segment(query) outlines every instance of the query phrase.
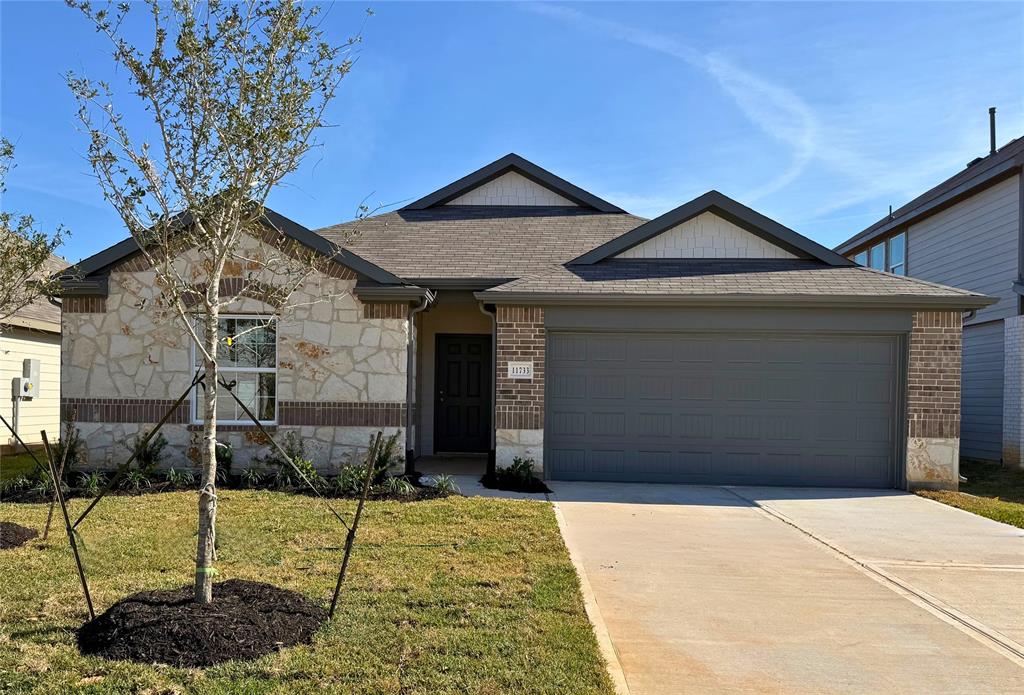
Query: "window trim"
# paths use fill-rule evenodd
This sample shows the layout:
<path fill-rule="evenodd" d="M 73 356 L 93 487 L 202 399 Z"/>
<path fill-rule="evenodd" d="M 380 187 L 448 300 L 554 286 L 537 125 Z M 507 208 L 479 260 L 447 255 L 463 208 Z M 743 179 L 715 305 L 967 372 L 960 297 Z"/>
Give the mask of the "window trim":
<path fill-rule="evenodd" d="M 250 313 L 246 314 L 225 313 L 218 316 L 218 321 L 224 319 L 253 319 L 275 323 L 275 356 L 275 367 L 230 367 L 218 366 L 218 371 L 225 374 L 230 373 L 250 373 L 254 374 L 267 373 L 274 373 L 274 410 L 275 416 L 273 420 L 258 420 L 262 426 L 276 426 L 278 422 L 280 400 L 278 395 L 279 379 L 278 359 L 279 335 L 277 328 L 279 324 L 278 317 Z M 199 409 L 201 400 L 200 395 L 201 386 L 197 385 L 192 392 L 190 411 L 191 425 L 205 425 L 205 420 L 200 416 Z M 233 426 L 257 426 L 250 420 L 226 420 L 218 418 L 216 423 Z M 190 357 L 192 366 L 197 369 L 197 346 L 195 340 L 190 340 Z"/>

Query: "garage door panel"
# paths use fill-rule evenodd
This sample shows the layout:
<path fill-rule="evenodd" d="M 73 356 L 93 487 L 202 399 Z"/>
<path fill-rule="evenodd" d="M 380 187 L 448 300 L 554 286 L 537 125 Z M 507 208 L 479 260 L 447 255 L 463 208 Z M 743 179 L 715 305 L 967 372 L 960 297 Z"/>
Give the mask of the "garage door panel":
<path fill-rule="evenodd" d="M 546 457 L 547 475 L 557 479 L 683 482 L 702 484 L 764 484 L 887 487 L 892 484 L 897 386 L 896 372 L 898 340 L 894 337 L 762 336 L 754 338 L 721 335 L 643 334 L 571 334 L 571 340 L 553 332 L 549 346 Z M 580 398 L 580 383 L 585 383 L 586 398 Z"/>

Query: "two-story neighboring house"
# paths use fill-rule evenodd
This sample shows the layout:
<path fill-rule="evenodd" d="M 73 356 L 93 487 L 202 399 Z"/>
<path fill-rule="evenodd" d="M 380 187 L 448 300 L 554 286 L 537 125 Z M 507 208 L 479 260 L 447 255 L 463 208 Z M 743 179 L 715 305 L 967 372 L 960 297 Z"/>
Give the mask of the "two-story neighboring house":
<path fill-rule="evenodd" d="M 1024 175 L 1024 138 L 1017 138 L 985 157 L 970 162 L 965 169 L 839 245 L 835 250 L 863 265 L 897 274 L 967 289 L 998 298 L 998 303 L 965 314 L 963 335 L 961 455 L 973 458 L 1001 461 L 1008 465 L 1024 466 L 1024 412 L 1021 395 L 1024 382 L 1024 296 Z"/>

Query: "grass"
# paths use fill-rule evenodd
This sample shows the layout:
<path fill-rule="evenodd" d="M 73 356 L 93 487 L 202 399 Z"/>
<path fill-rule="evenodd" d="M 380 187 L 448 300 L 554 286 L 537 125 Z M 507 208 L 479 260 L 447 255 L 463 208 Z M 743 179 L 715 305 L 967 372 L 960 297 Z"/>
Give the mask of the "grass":
<path fill-rule="evenodd" d="M 419 503 L 369 502 L 335 620 L 318 634 L 312 645 L 293 648 L 250 662 L 232 662 L 202 671 L 107 661 L 78 654 L 73 632 L 87 617 L 73 562 L 62 532 L 4 553 L 0 598 L 0 693 L 350 693 L 356 695 L 376 693 L 613 693 L 582 603 L 577 579 L 548 503 L 453 497 Z M 270 582 L 328 602 L 336 577 L 345 531 L 316 500 L 277 492 L 219 490 L 219 579 L 242 578 Z M 169 493 L 104 499 L 80 529 L 93 599 L 100 612 L 123 596 L 145 589 L 174 588 L 191 582 L 196 529 L 194 493 Z M 35 528 L 42 527 L 47 509 L 43 504 L 6 504 L 3 518 Z M 337 508 L 351 513 L 355 504 L 338 500 Z M 72 500 L 72 513 L 84 508 L 85 500 Z"/>
<path fill-rule="evenodd" d="M 918 494 L 944 503 L 997 521 L 1024 528 L 1024 470 L 1005 468 L 997 463 L 963 460 L 959 471 L 967 478 L 967 483 L 961 483 L 959 492 L 943 491 L 923 491 Z"/>
<path fill-rule="evenodd" d="M 36 466 L 35 462 L 29 454 L 25 453 L 4 455 L 0 459 L 0 481 L 15 478 L 32 473 Z M 42 454 L 37 454 L 42 462 Z"/>

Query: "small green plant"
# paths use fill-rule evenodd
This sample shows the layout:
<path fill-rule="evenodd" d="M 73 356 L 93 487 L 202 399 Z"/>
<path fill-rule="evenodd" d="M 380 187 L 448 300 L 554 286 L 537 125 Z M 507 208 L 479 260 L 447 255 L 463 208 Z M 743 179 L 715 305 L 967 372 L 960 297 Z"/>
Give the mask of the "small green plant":
<path fill-rule="evenodd" d="M 448 493 L 458 493 L 460 490 L 453 477 L 447 474 L 438 474 L 428 478 L 426 482 L 439 492 Z"/>
<path fill-rule="evenodd" d="M 333 494 L 340 496 L 357 496 L 361 494 L 365 479 L 365 468 L 357 465 L 344 465 L 340 469 L 337 475 L 330 479 L 328 486 L 329 491 Z"/>
<path fill-rule="evenodd" d="M 47 497 L 52 497 L 54 492 L 54 483 L 50 472 L 38 471 L 31 483 L 31 492 L 38 496 Z M 68 486 L 61 480 L 61 488 L 66 496 L 69 491 Z"/>
<path fill-rule="evenodd" d="M 383 441 L 383 445 L 379 447 L 374 462 L 374 484 L 379 484 L 383 482 L 389 470 L 394 467 L 400 464 L 401 460 L 397 444 L 402 431 L 397 431 Z"/>
<path fill-rule="evenodd" d="M 120 488 L 127 491 L 138 492 L 151 486 L 151 479 L 139 470 L 132 469 L 125 474 L 120 483 Z"/>
<path fill-rule="evenodd" d="M 187 489 L 195 487 L 196 481 L 194 473 L 187 469 L 180 472 L 171 467 L 166 474 L 166 479 L 169 485 L 174 489 Z"/>
<path fill-rule="evenodd" d="M 535 462 L 533 458 L 528 458 L 514 457 L 512 464 L 503 470 L 505 476 L 514 481 L 524 484 L 528 484 L 534 476 L 533 469 Z"/>
<path fill-rule="evenodd" d="M 251 489 L 257 489 L 263 486 L 266 481 L 266 477 L 264 473 L 255 467 L 249 467 L 241 471 L 239 478 L 243 487 Z"/>
<path fill-rule="evenodd" d="M 154 474 L 163 458 L 165 449 L 168 443 L 162 432 L 146 440 L 147 434 L 141 433 L 132 440 L 131 448 L 134 458 L 136 469 L 148 477 Z"/>
<path fill-rule="evenodd" d="M 320 485 L 320 477 L 311 459 L 307 456 L 304 443 L 298 432 L 294 431 L 287 431 L 280 446 L 289 459 L 287 461 L 275 446 L 266 455 L 254 458 L 253 462 L 260 467 L 271 471 L 274 487 L 278 489 L 286 489 L 304 486 L 303 478 L 296 472 L 296 468 L 315 486 Z"/>
<path fill-rule="evenodd" d="M 533 468 L 535 463 L 533 458 L 515 457 L 509 466 L 498 468 L 493 475 L 485 475 L 481 480 L 485 487 L 496 489 L 535 493 L 541 493 L 550 491 L 541 479 L 535 476 Z"/>
<path fill-rule="evenodd" d="M 0 482 L 0 494 L 7 495 L 11 495 L 20 494 L 32 488 L 35 482 L 31 476 L 27 475 L 22 475 Z"/>
<path fill-rule="evenodd" d="M 87 495 L 92 496 L 97 495 L 102 488 L 107 484 L 107 478 L 102 472 L 95 471 L 90 473 L 82 473 L 79 478 L 78 489 Z"/>
<path fill-rule="evenodd" d="M 233 448 L 231 444 L 227 442 L 222 442 L 218 441 L 215 445 L 215 460 L 217 465 L 218 473 L 222 470 L 225 472 L 226 479 L 230 477 L 233 460 Z"/>
<path fill-rule="evenodd" d="M 387 493 L 395 495 L 406 496 L 414 494 L 416 490 L 414 486 L 408 481 L 403 478 L 397 477 L 387 477 L 380 487 Z"/>

